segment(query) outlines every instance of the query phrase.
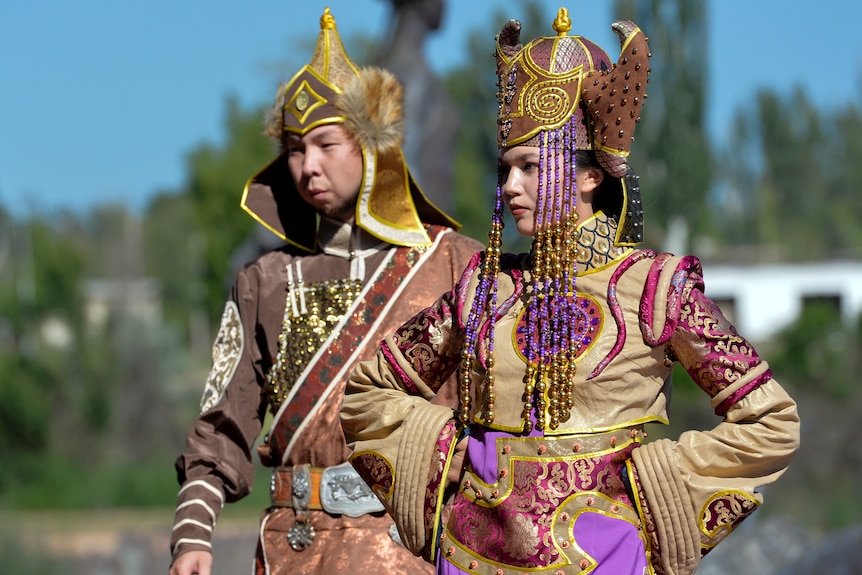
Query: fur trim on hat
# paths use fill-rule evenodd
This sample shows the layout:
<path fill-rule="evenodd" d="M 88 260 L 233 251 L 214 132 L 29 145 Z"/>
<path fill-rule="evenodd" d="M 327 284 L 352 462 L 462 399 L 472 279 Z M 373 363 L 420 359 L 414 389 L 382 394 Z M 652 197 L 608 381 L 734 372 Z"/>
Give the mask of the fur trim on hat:
<path fill-rule="evenodd" d="M 284 126 L 283 112 L 286 98 L 285 90 L 287 83 L 280 83 L 277 90 L 274 105 L 265 112 L 263 134 L 279 144 L 284 144 L 283 138 L 284 136 L 283 132 Z"/>
<path fill-rule="evenodd" d="M 404 126 L 403 115 L 403 87 L 391 72 L 375 67 L 362 68 L 358 77 L 351 79 L 337 99 L 335 105 L 345 118 L 344 127 L 364 149 L 380 153 L 402 146 Z"/>

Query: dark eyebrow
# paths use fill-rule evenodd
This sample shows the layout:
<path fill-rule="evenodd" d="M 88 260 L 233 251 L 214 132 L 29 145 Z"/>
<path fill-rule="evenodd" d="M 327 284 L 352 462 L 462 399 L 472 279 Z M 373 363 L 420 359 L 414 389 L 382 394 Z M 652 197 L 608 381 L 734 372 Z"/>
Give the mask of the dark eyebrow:
<path fill-rule="evenodd" d="M 508 162 L 522 162 L 537 163 L 540 158 L 540 153 L 525 151 L 514 156 L 510 156 Z M 498 159 L 503 162 L 503 154 L 499 154 Z"/>
<path fill-rule="evenodd" d="M 310 141 L 315 142 L 320 142 L 320 141 L 334 136 L 339 138 L 342 133 L 333 125 L 325 125 L 316 133 L 312 135 Z M 286 137 L 286 141 L 290 144 L 296 145 L 303 143 L 305 136 L 301 136 L 294 132 L 290 132 Z"/>

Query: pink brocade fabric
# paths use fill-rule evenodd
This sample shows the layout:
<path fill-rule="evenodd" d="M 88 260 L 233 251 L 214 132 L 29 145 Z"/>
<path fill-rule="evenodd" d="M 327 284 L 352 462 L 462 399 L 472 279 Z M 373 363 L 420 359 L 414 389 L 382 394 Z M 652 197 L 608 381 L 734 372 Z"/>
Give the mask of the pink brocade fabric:
<path fill-rule="evenodd" d="M 724 389 L 735 384 L 748 375 L 762 361 L 753 346 L 739 334 L 714 303 L 699 290 L 693 290 L 680 309 L 677 330 L 671 340 L 671 346 L 678 359 L 692 378 L 710 397 L 714 397 Z M 737 390 L 715 410 L 720 416 L 751 391 L 772 377 L 772 372 L 768 370 Z"/>
<path fill-rule="evenodd" d="M 446 533 L 441 543 L 442 561 L 438 562 L 438 573 L 450 574 L 464 572 L 483 573 L 493 566 L 490 573 L 520 573 L 527 569 L 552 572 L 579 573 L 589 568 L 592 573 L 641 575 L 647 563 L 644 544 L 633 508 L 620 477 L 625 461 L 639 444 L 633 442 L 617 450 L 607 449 L 581 456 L 553 457 L 512 457 L 507 461 L 500 453 L 507 453 L 505 439 L 516 437 L 503 432 L 493 432 L 473 425 L 468 451 L 471 469 L 479 484 L 463 483 L 453 502 Z M 482 560 L 471 559 L 460 552 L 461 547 L 468 548 Z M 511 472 L 510 482 L 499 479 L 508 477 Z"/>

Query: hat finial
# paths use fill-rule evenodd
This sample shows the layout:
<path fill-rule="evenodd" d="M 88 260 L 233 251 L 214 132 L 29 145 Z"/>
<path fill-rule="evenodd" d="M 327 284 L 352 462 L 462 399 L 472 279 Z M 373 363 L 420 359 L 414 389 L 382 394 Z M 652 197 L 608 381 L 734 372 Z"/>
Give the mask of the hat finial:
<path fill-rule="evenodd" d="M 571 30 L 572 24 L 568 14 L 568 10 L 564 7 L 559 8 L 557 16 L 553 23 L 553 28 L 558 36 L 565 36 Z"/>
<path fill-rule="evenodd" d="M 321 30 L 336 30 L 336 23 L 334 18 L 335 17 L 331 15 L 329 7 L 325 7 L 324 12 L 320 19 L 320 26 Z"/>

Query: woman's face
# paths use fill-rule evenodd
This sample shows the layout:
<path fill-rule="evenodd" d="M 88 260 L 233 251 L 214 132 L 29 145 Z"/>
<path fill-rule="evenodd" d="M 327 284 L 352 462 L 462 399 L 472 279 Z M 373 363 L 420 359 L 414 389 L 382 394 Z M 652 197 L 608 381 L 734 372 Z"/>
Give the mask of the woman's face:
<path fill-rule="evenodd" d="M 499 158 L 499 165 L 503 178 L 502 192 L 504 201 L 514 219 L 517 232 L 525 236 L 532 236 L 536 228 L 536 217 L 537 193 L 539 178 L 539 170 L 540 148 L 533 146 L 515 146 L 505 149 Z"/>
<path fill-rule="evenodd" d="M 503 200 L 514 218 L 517 231 L 524 236 L 532 236 L 536 229 L 537 197 L 539 174 L 540 148 L 533 146 L 513 146 L 504 150 L 499 158 L 499 165 L 504 179 L 502 187 Z M 585 219 L 593 214 L 592 201 L 592 193 L 601 182 L 603 177 L 603 172 L 597 168 L 576 169 L 576 185 L 577 195 L 576 210 L 580 220 Z"/>

